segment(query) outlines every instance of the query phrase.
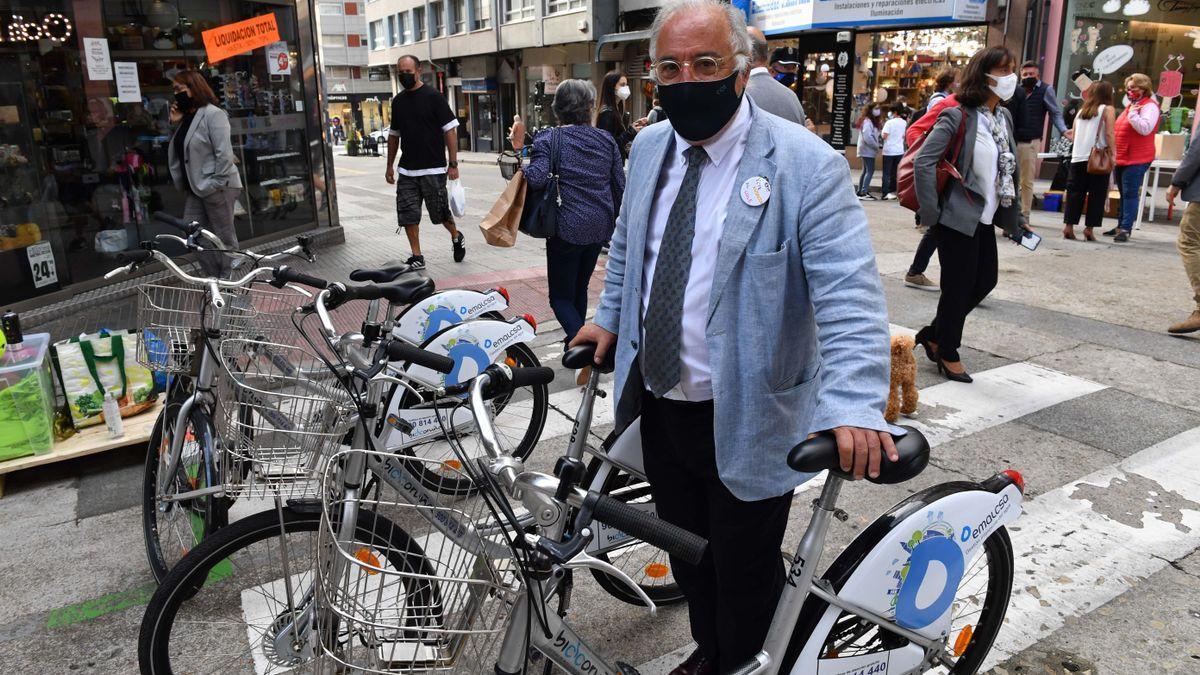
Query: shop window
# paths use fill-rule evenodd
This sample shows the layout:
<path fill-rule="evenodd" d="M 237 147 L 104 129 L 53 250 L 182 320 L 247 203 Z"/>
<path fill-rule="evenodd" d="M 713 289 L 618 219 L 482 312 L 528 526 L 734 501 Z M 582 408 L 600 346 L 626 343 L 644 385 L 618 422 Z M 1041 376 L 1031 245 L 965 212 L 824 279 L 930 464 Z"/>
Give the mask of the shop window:
<path fill-rule="evenodd" d="M 348 2 L 344 4 L 344 11 L 345 15 L 350 16 L 354 16 L 359 15 L 359 3 L 355 2 Z"/>
<path fill-rule="evenodd" d="M 412 11 L 412 19 L 413 41 L 418 42 L 425 40 L 426 22 L 425 7 L 415 7 Z"/>
<path fill-rule="evenodd" d="M 435 38 L 439 38 L 445 35 L 445 8 L 444 3 L 440 0 L 429 4 L 432 22 L 432 33 L 431 37 Z"/>
<path fill-rule="evenodd" d="M 472 13 L 471 30 L 477 30 L 486 29 L 491 27 L 491 18 L 490 16 L 491 0 L 471 0 L 472 6 Z"/>
<path fill-rule="evenodd" d="M 111 62 L 132 63 L 136 77 L 87 68 L 74 35 L 68 44 L 47 40 L 22 45 L 9 40 L 0 51 L 0 286 L 7 301 L 16 302 L 101 277 L 119 264 L 121 254 L 167 230 L 149 217 L 159 209 L 181 217 L 190 195 L 175 186 L 167 159 L 169 143 L 176 126 L 170 121 L 173 77 L 182 70 L 197 69 L 213 89 L 217 107 L 229 115 L 230 139 L 244 187 L 238 194 L 234 220 L 239 240 L 244 243 L 286 230 L 312 226 L 316 221 L 314 179 L 304 102 L 314 99 L 304 86 L 295 6 L 222 0 L 173 0 L 148 18 L 145 8 L 151 4 L 111 0 L 8 0 L 5 10 L 28 17 L 55 13 L 70 21 L 78 37 L 106 41 Z M 268 46 L 212 63 L 206 59 L 201 31 L 267 13 L 273 11 L 284 48 L 268 57 Z M 52 277 L 31 269 L 30 261 L 48 258 L 54 261 Z"/>
<path fill-rule="evenodd" d="M 319 13 L 324 16 L 339 16 L 343 15 L 343 5 L 340 3 L 320 3 L 319 8 Z"/>
<path fill-rule="evenodd" d="M 466 29 L 467 13 L 467 0 L 452 0 L 451 8 L 452 12 L 452 34 L 464 33 Z"/>
<path fill-rule="evenodd" d="M 546 13 L 549 14 L 561 13 L 585 8 L 588 0 L 547 0 L 546 7 Z"/>
<path fill-rule="evenodd" d="M 534 0 L 505 0 L 504 4 L 505 10 L 505 22 L 512 22 L 531 19 L 534 18 L 535 10 Z"/>

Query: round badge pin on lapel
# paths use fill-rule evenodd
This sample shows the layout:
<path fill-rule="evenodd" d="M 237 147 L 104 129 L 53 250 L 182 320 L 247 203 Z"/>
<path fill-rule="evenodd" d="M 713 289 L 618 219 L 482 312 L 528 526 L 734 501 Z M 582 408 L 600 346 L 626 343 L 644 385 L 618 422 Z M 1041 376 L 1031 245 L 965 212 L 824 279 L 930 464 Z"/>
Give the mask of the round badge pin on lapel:
<path fill-rule="evenodd" d="M 766 203 L 770 197 L 771 193 L 771 187 L 767 178 L 762 176 L 754 176 L 744 181 L 740 191 L 741 197 L 744 203 L 750 206 L 760 206 Z"/>

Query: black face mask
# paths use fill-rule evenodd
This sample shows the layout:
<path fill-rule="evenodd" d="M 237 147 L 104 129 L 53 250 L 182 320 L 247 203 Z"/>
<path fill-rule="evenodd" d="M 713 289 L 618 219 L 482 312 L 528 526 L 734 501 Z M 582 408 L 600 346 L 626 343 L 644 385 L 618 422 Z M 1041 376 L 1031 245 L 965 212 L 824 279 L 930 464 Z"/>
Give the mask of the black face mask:
<path fill-rule="evenodd" d="M 795 81 L 795 73 L 782 72 L 775 75 L 775 79 L 786 86 L 790 87 Z"/>
<path fill-rule="evenodd" d="M 1022 84 L 1025 88 L 1030 89 L 1034 88 L 1039 80 L 1035 77 L 1027 77 L 1022 79 Z"/>
<path fill-rule="evenodd" d="M 186 112 L 192 110 L 192 100 L 189 93 L 186 91 L 175 92 L 175 100 L 178 108 L 182 111 Z"/>
<path fill-rule="evenodd" d="M 704 141 L 717 134 L 731 119 L 740 105 L 741 97 L 736 91 L 735 83 L 739 73 L 735 72 L 723 79 L 712 81 L 691 81 L 662 86 L 659 90 L 661 103 L 674 130 L 685 139 L 691 141 Z"/>
<path fill-rule="evenodd" d="M 415 74 L 406 72 L 401 72 L 399 75 L 399 80 L 404 89 L 411 89 L 416 83 L 417 79 Z"/>

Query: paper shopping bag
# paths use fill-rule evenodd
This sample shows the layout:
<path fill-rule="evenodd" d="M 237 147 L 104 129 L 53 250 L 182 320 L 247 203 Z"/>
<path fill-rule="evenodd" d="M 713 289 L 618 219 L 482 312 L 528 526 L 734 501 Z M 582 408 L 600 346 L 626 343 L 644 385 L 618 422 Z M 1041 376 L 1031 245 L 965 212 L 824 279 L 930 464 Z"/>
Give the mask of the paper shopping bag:
<path fill-rule="evenodd" d="M 153 376 L 150 371 L 136 361 L 138 334 L 126 331 L 102 331 L 98 334 L 85 335 L 53 345 L 54 362 L 61 388 L 67 400 L 74 426 L 79 429 L 103 422 L 102 409 L 105 393 L 112 392 L 121 410 L 122 418 L 134 415 L 152 407 L 155 401 Z"/>
<path fill-rule="evenodd" d="M 480 228 L 488 244 L 499 247 L 511 247 L 515 245 L 524 205 L 527 188 L 523 173 L 519 170 L 508 183 L 505 189 L 481 222 Z"/>

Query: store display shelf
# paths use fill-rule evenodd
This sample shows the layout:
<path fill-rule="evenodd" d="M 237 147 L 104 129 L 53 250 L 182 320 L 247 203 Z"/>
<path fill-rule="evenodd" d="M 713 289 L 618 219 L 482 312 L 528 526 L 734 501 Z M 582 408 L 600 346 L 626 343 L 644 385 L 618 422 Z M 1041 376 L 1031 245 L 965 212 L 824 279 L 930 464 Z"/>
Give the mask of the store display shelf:
<path fill-rule="evenodd" d="M 55 443 L 52 450 L 47 453 L 0 462 L 0 497 L 3 497 L 4 477 L 9 473 L 85 456 L 127 446 L 144 444 L 149 441 L 154 425 L 162 406 L 161 401 L 146 412 L 124 419 L 124 434 L 118 438 L 110 438 L 105 425 L 92 426 L 79 431 L 73 436 L 63 441 Z"/>
<path fill-rule="evenodd" d="M 294 152 L 286 152 L 268 155 L 258 156 L 257 161 L 269 161 L 293 157 L 297 157 L 302 156 L 300 152 L 292 151 Z"/>
<path fill-rule="evenodd" d="M 300 182 L 305 179 L 301 177 L 294 176 L 275 179 L 270 179 L 265 181 L 261 181 L 258 185 L 264 187 L 276 185 Z"/>

